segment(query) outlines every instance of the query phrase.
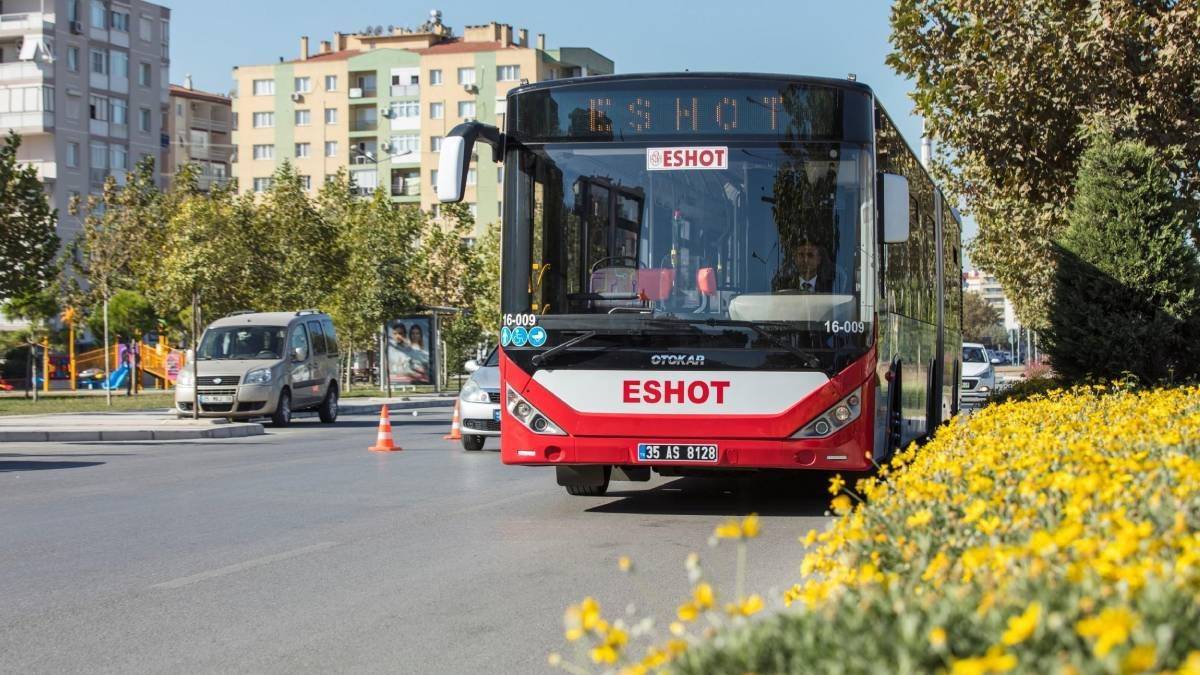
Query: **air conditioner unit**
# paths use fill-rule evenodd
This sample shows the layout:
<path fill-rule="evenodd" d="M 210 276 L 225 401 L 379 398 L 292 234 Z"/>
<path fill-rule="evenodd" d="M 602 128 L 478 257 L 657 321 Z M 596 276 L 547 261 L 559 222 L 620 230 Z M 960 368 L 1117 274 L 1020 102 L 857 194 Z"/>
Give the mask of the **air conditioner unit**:
<path fill-rule="evenodd" d="M 303 93 L 292 93 L 290 97 L 291 101 L 296 102 L 302 102 L 304 99 Z"/>
<path fill-rule="evenodd" d="M 71 21 L 70 24 L 70 32 L 74 34 L 83 34 L 83 27 L 81 21 Z"/>
<path fill-rule="evenodd" d="M 380 115 L 385 118 L 389 119 L 394 117 L 394 111 L 389 107 L 385 107 L 380 109 Z"/>
<path fill-rule="evenodd" d="M 463 84 L 463 88 L 465 92 L 474 94 L 478 92 L 478 87 L 474 84 L 468 83 L 470 84 Z"/>
<path fill-rule="evenodd" d="M 357 164 L 364 165 L 370 163 L 368 157 L 360 155 L 354 158 L 354 163 Z"/>
<path fill-rule="evenodd" d="M 353 99 L 362 98 L 363 96 L 363 90 L 360 88 L 350 88 L 349 91 L 349 98 Z"/>
<path fill-rule="evenodd" d="M 474 122 L 476 118 L 472 117 L 463 117 L 463 122 L 466 123 Z"/>

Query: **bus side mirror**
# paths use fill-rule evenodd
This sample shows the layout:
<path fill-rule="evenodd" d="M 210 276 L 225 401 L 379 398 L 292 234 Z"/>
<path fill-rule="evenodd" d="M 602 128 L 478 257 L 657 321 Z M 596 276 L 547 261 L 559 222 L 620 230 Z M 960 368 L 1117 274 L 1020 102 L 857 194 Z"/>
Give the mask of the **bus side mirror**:
<path fill-rule="evenodd" d="M 463 199 L 471 157 L 476 140 L 482 140 L 493 147 L 493 161 L 500 161 L 502 155 L 503 137 L 498 128 L 478 122 L 467 122 L 454 127 L 448 135 L 443 139 L 440 150 L 436 191 L 439 201 L 443 203 L 459 202 Z"/>
<path fill-rule="evenodd" d="M 910 229 L 909 216 L 909 192 L 908 181 L 904 176 L 884 173 L 880 175 L 879 188 L 878 192 L 881 200 L 880 215 L 883 221 L 883 243 L 901 243 L 907 241 Z"/>

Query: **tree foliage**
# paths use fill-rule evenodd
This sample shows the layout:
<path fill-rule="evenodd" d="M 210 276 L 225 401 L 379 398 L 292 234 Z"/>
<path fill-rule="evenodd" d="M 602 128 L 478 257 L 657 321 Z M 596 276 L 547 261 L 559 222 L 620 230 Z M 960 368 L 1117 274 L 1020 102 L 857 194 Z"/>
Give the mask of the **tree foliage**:
<path fill-rule="evenodd" d="M 986 301 L 978 292 L 964 292 L 963 297 L 963 338 L 972 341 L 977 341 L 994 336 L 1002 319 L 1000 312 Z"/>
<path fill-rule="evenodd" d="M 20 136 L 10 129 L 6 140 L 0 147 L 0 298 L 8 298 L 41 291 L 55 278 L 56 270 L 53 263 L 59 249 L 59 240 L 55 233 L 57 213 L 51 208 L 35 167 L 18 167 L 17 152 L 21 143 Z"/>
<path fill-rule="evenodd" d="M 109 330 L 112 335 L 125 339 L 147 333 L 157 328 L 157 318 L 154 306 L 148 299 L 136 291 L 121 289 L 114 292 L 109 301 Z M 88 318 L 88 327 L 95 334 L 101 334 L 103 330 L 103 318 L 98 312 Z"/>
<path fill-rule="evenodd" d="M 980 226 L 971 250 L 972 261 L 995 275 L 1009 293 L 1024 324 L 1044 327 L 1054 272 L 1053 240 L 1067 225 L 1063 205 L 1070 203 L 1080 157 L 1090 138 L 1104 130 L 1119 139 L 1137 139 L 1163 151 L 1170 170 L 1185 197 L 1200 197 L 1200 124 L 1200 48 L 1200 3 L 1165 0 L 1088 2 L 1083 0 L 896 0 L 891 15 L 893 51 L 887 63 L 914 82 L 913 102 L 939 144 L 934 173 L 952 192 L 964 198 Z"/>
<path fill-rule="evenodd" d="M 1100 137 L 1083 156 L 1066 232 L 1061 236 L 1050 326 L 1045 333 L 1045 348 L 1057 373 L 1068 379 L 1113 378 L 1129 372 L 1150 383 L 1175 376 L 1200 376 L 1200 263 L 1188 233 L 1189 219 L 1187 206 L 1176 190 L 1176 181 L 1162 153 L 1142 143 Z"/>

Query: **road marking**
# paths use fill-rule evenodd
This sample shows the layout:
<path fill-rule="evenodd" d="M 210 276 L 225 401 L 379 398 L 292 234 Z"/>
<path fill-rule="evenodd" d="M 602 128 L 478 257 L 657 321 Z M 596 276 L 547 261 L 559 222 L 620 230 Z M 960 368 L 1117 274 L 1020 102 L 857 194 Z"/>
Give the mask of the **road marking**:
<path fill-rule="evenodd" d="M 299 556 L 324 550 L 339 545 L 335 542 L 324 542 L 271 555 L 184 577 L 153 585 L 149 588 L 156 589 L 174 589 L 215 578 Z"/>
<path fill-rule="evenodd" d="M 491 509 L 504 504 L 537 495 L 546 493 L 540 490 L 514 495 L 486 503 L 479 504 L 451 512 L 449 515 L 458 515 Z"/>

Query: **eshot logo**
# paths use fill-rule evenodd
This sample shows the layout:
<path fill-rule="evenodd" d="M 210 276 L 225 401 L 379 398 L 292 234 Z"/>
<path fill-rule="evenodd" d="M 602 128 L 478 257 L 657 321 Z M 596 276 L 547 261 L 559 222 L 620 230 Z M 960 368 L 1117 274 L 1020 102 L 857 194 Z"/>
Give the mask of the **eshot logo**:
<path fill-rule="evenodd" d="M 711 170 L 726 169 L 728 165 L 728 148 L 724 146 L 692 146 L 688 147 L 674 147 L 646 148 L 646 168 L 651 171 L 668 170 Z"/>

